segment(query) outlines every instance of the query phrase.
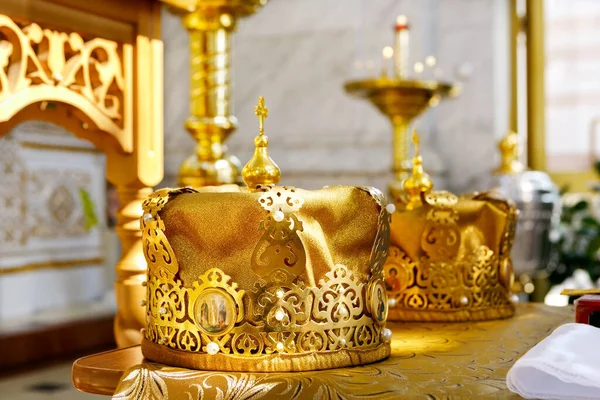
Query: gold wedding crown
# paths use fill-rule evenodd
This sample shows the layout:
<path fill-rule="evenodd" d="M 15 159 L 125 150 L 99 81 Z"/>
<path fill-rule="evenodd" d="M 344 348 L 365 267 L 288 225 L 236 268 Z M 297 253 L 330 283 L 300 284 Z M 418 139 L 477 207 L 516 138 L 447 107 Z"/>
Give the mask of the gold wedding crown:
<path fill-rule="evenodd" d="M 390 354 L 391 331 L 385 328 L 388 304 L 382 272 L 389 243 L 389 225 L 391 217 L 385 196 L 373 188 L 336 186 L 310 191 L 277 185 L 281 172 L 268 154 L 268 140 L 264 133 L 264 120 L 269 114 L 261 96 L 255 110 L 260 122 L 259 134 L 255 139 L 255 154 L 241 172 L 248 189 L 233 185 L 197 189 L 188 188 L 159 190 L 144 200 L 141 222 L 143 250 L 148 264 L 146 319 L 142 351 L 146 358 L 169 365 L 198 369 L 236 371 L 291 371 L 314 370 L 363 364 L 383 359 Z"/>
<path fill-rule="evenodd" d="M 448 192 L 432 191 L 433 185 L 428 175 L 424 172 L 418 148 L 418 136 L 413 133 L 415 151 L 412 174 L 404 182 L 404 197 L 398 205 L 400 212 L 394 213 L 391 225 L 391 241 L 388 259 L 384 267 L 385 283 L 389 300 L 389 320 L 402 321 L 461 321 L 495 319 L 513 316 L 514 310 L 510 290 L 513 278 L 512 263 L 510 254 L 515 232 L 516 210 L 513 204 L 494 192 L 457 196 Z"/>

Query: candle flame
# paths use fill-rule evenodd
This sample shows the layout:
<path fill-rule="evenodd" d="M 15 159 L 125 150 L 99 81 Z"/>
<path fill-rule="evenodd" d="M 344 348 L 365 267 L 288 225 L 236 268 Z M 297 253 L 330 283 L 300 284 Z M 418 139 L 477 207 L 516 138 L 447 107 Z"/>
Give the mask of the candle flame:
<path fill-rule="evenodd" d="M 384 47 L 382 52 L 383 54 L 383 58 L 385 59 L 389 59 L 393 56 L 394 52 L 392 47 L 391 46 L 387 46 L 385 47 Z"/>
<path fill-rule="evenodd" d="M 404 15 L 398 15 L 396 19 L 396 25 L 398 25 L 402 26 L 407 25 L 408 21 L 406 16 Z"/>
<path fill-rule="evenodd" d="M 424 67 L 423 63 L 419 62 L 416 62 L 413 67 L 415 72 L 419 74 L 423 72 L 424 71 Z"/>
<path fill-rule="evenodd" d="M 427 56 L 425 59 L 425 63 L 428 67 L 432 67 L 436 65 L 436 58 L 433 56 Z"/>

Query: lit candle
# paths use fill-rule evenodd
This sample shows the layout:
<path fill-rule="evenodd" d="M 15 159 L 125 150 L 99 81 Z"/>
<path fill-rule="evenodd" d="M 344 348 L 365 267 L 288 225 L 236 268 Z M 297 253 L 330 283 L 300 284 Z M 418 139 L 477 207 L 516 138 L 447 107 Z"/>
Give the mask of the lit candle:
<path fill-rule="evenodd" d="M 388 65 L 394 53 L 393 48 L 389 46 L 385 46 L 387 47 L 384 47 L 382 52 L 383 56 L 382 65 L 381 76 L 383 77 L 387 77 L 388 73 Z"/>
<path fill-rule="evenodd" d="M 409 30 L 407 17 L 403 15 L 397 17 L 395 27 L 395 48 L 394 55 L 395 53 L 394 64 L 396 77 L 401 78 L 406 78 L 409 67 Z"/>

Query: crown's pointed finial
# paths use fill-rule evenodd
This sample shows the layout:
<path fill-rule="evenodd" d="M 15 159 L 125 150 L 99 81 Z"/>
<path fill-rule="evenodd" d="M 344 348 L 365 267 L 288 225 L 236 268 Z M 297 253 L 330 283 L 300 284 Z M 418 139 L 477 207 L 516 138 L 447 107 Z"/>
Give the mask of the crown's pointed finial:
<path fill-rule="evenodd" d="M 514 175 L 522 172 L 525 168 L 523 164 L 519 161 L 518 138 L 518 134 L 510 130 L 498 143 L 498 148 L 501 153 L 501 164 L 494 172 L 495 174 L 504 175 Z"/>
<path fill-rule="evenodd" d="M 268 109 L 264 104 L 264 99 L 261 95 L 258 100 L 258 104 L 255 108 L 255 114 L 259 119 L 259 134 L 255 138 L 254 142 L 255 146 L 255 151 L 253 156 L 249 162 L 245 165 L 242 171 L 242 177 L 247 186 L 250 191 L 256 190 L 257 186 L 275 185 L 279 182 L 281 173 L 279 168 L 273 160 L 268 156 L 268 139 L 264 132 L 264 119 L 268 117 Z"/>
<path fill-rule="evenodd" d="M 419 137 L 414 129 L 413 130 L 412 140 L 414 148 L 413 166 L 411 175 L 405 180 L 403 186 L 404 190 L 407 195 L 406 209 L 411 210 L 421 205 L 421 193 L 428 193 L 433 187 L 433 183 L 430 177 L 424 170 L 422 164 L 423 160 L 419 152 Z"/>

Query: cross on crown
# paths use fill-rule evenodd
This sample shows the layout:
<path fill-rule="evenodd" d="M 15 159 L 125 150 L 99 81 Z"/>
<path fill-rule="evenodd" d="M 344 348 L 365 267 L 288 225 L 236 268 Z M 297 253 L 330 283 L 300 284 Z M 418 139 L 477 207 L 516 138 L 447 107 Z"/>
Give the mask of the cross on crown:
<path fill-rule="evenodd" d="M 415 158 L 419 156 L 419 137 L 415 129 L 413 129 L 412 140 L 414 147 Z"/>
<path fill-rule="evenodd" d="M 254 111 L 256 116 L 259 117 L 259 133 L 262 135 L 264 132 L 264 119 L 268 117 L 268 109 L 264 104 L 264 97 L 260 96 L 258 100 L 258 105 L 256 106 Z"/>

